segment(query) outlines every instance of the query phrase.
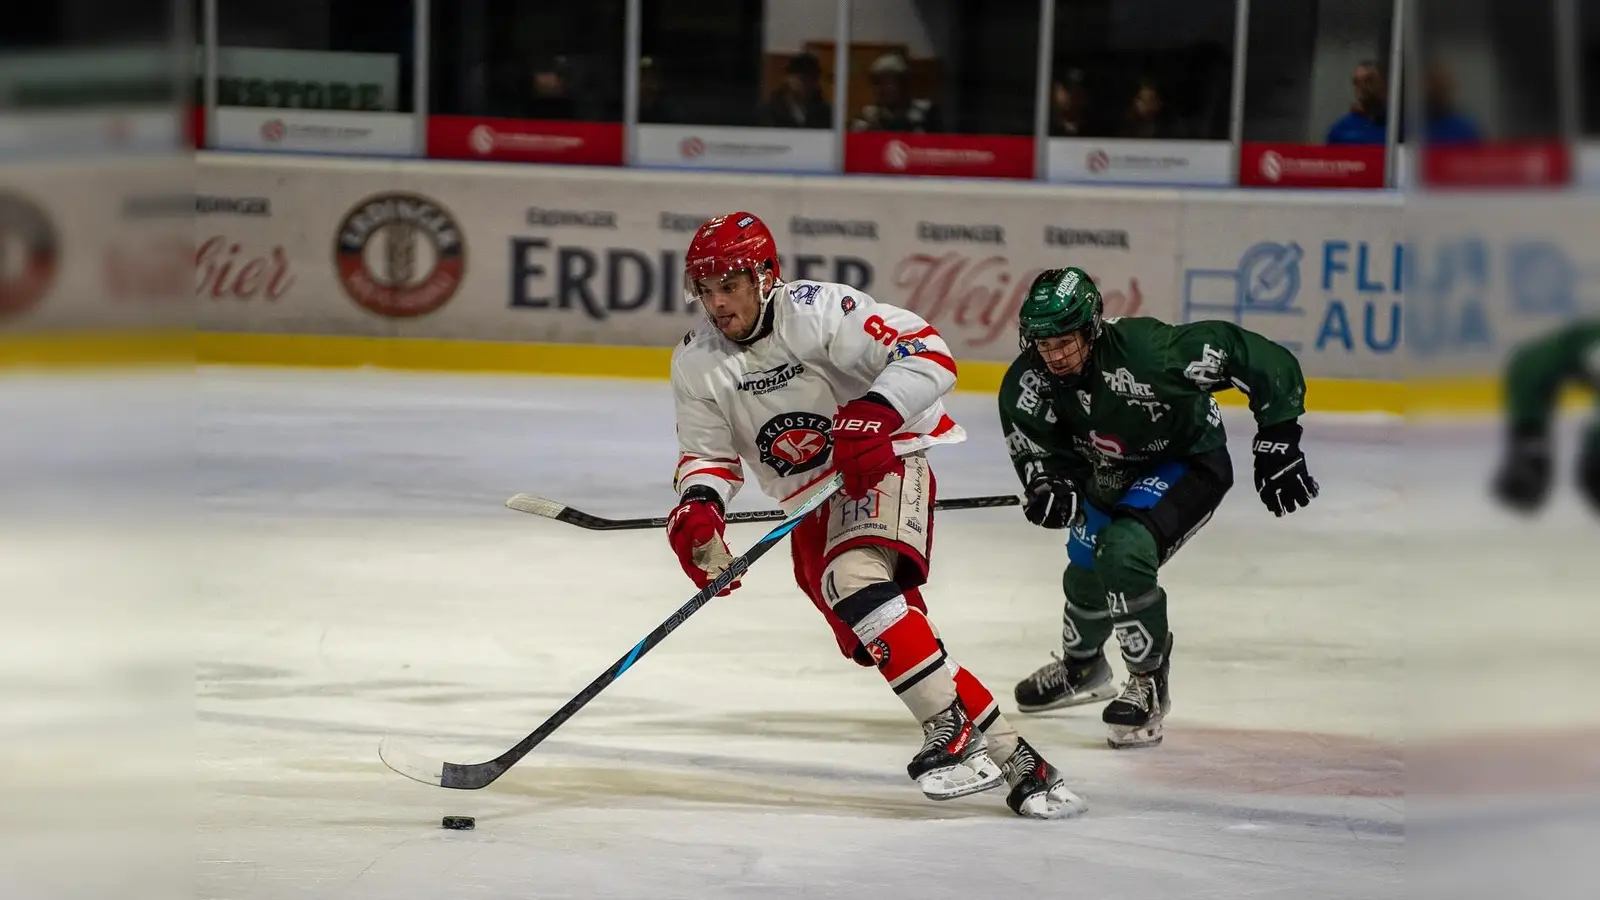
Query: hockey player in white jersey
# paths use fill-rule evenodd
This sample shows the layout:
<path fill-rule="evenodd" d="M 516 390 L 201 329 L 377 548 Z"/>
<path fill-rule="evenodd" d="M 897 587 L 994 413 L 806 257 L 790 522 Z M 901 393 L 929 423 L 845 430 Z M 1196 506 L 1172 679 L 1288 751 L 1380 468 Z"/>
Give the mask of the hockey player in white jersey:
<path fill-rule="evenodd" d="M 965 432 L 946 414 L 941 400 L 955 384 L 956 365 L 939 333 L 918 316 L 838 283 L 781 280 L 776 243 L 767 227 L 753 214 L 736 212 L 708 220 L 693 237 L 686 259 L 685 291 L 707 316 L 676 348 L 671 368 L 680 452 L 674 483 L 680 499 L 670 516 L 667 536 L 686 573 L 703 589 L 733 561 L 723 536 L 725 507 L 751 472 L 762 491 L 792 510 L 835 469 L 845 477 L 845 488 L 792 531 L 791 546 L 796 583 L 831 624 L 843 656 L 879 671 L 923 728 L 924 743 L 907 768 L 928 798 L 945 800 L 1008 785 L 1007 805 L 1019 815 L 1041 818 L 1070 816 L 1085 809 L 1054 768 L 1010 726 L 992 695 L 975 676 L 951 660 L 929 620 L 919 588 L 927 579 L 932 540 L 935 481 L 924 452 L 933 445 L 963 441 Z"/>

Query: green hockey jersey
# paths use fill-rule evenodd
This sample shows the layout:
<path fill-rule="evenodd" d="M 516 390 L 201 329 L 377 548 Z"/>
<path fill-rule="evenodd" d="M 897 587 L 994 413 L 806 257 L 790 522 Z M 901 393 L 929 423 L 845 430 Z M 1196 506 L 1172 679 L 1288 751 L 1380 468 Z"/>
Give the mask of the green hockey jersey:
<path fill-rule="evenodd" d="M 1295 419 L 1304 413 L 1305 382 L 1297 358 L 1282 346 L 1227 321 L 1205 321 L 1173 326 L 1152 318 L 1109 318 L 1093 346 L 1085 375 L 1074 388 L 1051 387 L 1040 359 L 1026 352 L 1010 365 L 999 391 L 999 413 L 1010 456 L 1024 485 L 1041 470 L 1071 476 L 1096 505 L 1112 506 L 1132 484 L 1160 462 L 1194 456 L 1225 445 L 1226 435 L 1214 393 L 1235 388 L 1246 393 L 1257 423 L 1263 427 Z"/>

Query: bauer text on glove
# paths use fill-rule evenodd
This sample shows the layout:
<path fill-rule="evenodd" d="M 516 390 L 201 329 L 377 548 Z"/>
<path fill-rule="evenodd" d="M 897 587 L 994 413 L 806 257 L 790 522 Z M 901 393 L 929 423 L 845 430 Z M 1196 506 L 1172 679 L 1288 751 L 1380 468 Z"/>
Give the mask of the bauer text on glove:
<path fill-rule="evenodd" d="M 852 498 L 860 498 L 898 467 L 899 461 L 893 449 L 893 436 L 904 423 L 903 417 L 884 399 L 871 392 L 840 407 L 832 423 L 834 469 L 844 476 L 844 492 Z"/>
<path fill-rule="evenodd" d="M 1271 512 L 1280 517 L 1308 505 L 1319 493 L 1319 486 L 1307 470 L 1305 455 L 1299 446 L 1302 430 L 1298 422 L 1290 421 L 1260 428 L 1254 443 L 1254 484 L 1262 501 Z"/>

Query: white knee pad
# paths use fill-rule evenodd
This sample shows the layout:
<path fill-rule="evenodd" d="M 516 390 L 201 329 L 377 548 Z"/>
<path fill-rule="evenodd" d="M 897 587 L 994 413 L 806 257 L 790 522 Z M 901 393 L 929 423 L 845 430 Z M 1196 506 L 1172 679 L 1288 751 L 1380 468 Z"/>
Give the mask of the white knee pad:
<path fill-rule="evenodd" d="M 874 545 L 849 550 L 834 558 L 827 567 L 822 578 L 825 598 L 830 607 L 852 629 L 863 644 L 868 644 L 909 613 L 909 607 L 893 576 L 898 554 L 891 550 Z"/>

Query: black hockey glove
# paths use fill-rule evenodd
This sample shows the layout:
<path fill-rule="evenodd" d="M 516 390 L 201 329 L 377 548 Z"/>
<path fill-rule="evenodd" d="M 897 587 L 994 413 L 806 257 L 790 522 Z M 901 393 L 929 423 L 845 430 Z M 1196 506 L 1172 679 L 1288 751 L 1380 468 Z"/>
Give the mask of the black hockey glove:
<path fill-rule="evenodd" d="M 1295 420 L 1264 427 L 1258 431 L 1254 444 L 1254 484 L 1265 506 L 1279 517 L 1308 505 L 1319 493 L 1319 486 L 1307 470 L 1305 456 L 1299 445 L 1303 429 Z"/>
<path fill-rule="evenodd" d="M 1523 513 L 1531 513 L 1542 507 L 1548 496 L 1552 481 L 1552 462 L 1548 437 L 1540 431 L 1523 430 L 1513 432 L 1508 438 L 1504 460 L 1493 482 L 1493 493 L 1500 502 L 1512 510 Z"/>
<path fill-rule="evenodd" d="M 1079 489 L 1071 479 L 1061 475 L 1040 472 L 1030 480 L 1025 490 L 1024 512 L 1027 519 L 1033 524 L 1050 529 L 1062 529 L 1078 523 L 1081 503 Z"/>

